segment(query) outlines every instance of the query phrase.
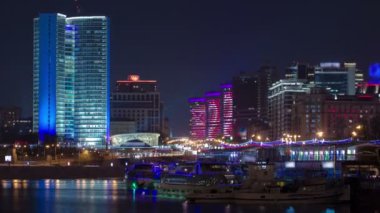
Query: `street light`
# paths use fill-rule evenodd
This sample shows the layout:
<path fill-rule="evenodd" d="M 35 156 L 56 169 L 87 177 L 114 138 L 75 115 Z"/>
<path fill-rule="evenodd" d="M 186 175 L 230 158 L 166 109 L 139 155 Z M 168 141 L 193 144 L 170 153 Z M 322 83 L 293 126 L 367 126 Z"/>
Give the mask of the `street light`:
<path fill-rule="evenodd" d="M 257 140 L 261 141 L 261 136 L 259 134 L 257 137 Z"/>
<path fill-rule="evenodd" d="M 44 154 L 44 158 L 47 158 L 46 157 L 46 150 L 50 148 L 50 146 L 49 145 L 45 145 Z M 45 160 L 46 160 L 47 159 L 45 159 Z"/>
<path fill-rule="evenodd" d="M 284 135 L 283 140 L 284 140 L 286 144 L 288 144 L 292 143 L 292 136 L 291 135 L 287 133 L 283 133 L 283 137 Z"/>
<path fill-rule="evenodd" d="M 324 132 L 320 131 L 319 130 L 316 134 L 318 138 L 322 138 L 324 134 Z"/>

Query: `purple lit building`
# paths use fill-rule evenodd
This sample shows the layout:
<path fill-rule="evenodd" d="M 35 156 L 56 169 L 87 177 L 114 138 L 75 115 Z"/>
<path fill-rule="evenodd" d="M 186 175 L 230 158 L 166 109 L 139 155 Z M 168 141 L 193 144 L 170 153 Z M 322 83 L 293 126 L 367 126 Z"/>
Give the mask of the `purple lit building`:
<path fill-rule="evenodd" d="M 221 92 L 207 92 L 205 93 L 206 103 L 206 113 L 207 117 L 206 122 L 206 138 L 209 139 L 215 139 L 222 134 L 221 109 L 222 102 L 221 97 Z"/>
<path fill-rule="evenodd" d="M 191 116 L 189 125 L 190 127 L 190 138 L 194 140 L 198 140 L 213 139 L 224 137 L 224 138 L 233 139 L 233 124 L 234 120 L 233 105 L 233 97 L 232 84 L 221 84 L 220 87 L 221 91 L 214 91 L 206 92 L 202 98 L 190 98 L 188 102 L 190 106 L 190 112 Z"/>
<path fill-rule="evenodd" d="M 190 106 L 190 110 L 191 116 L 189 125 L 190 127 L 190 138 L 193 140 L 204 140 L 206 137 L 206 99 L 204 98 L 189 98 L 188 102 Z"/>
<path fill-rule="evenodd" d="M 222 93 L 222 115 L 221 119 L 222 123 L 222 133 L 224 137 L 229 137 L 230 139 L 233 135 L 233 99 L 232 84 L 223 84 L 221 85 Z"/>

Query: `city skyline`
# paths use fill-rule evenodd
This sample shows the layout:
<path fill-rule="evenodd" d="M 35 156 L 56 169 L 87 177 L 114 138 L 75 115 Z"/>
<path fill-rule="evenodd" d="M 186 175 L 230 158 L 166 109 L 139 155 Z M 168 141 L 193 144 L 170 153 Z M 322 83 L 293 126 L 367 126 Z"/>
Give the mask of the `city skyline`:
<path fill-rule="evenodd" d="M 379 194 L 380 188 L 380 35 L 379 0 L 345 0 L 323 1 L 317 0 L 263 1 L 241 0 L 167 0 L 163 1 L 87 0 L 0 0 L 1 13 L 0 56 L 0 199 L 5 205 L 0 205 L 0 212 L 247 212 L 380 212 Z"/>
<path fill-rule="evenodd" d="M 32 116 L 32 40 L 33 36 L 32 19 L 42 12 L 60 12 L 69 16 L 108 15 L 112 21 L 111 32 L 111 82 L 125 78 L 128 74 L 137 73 L 149 79 L 157 79 L 166 108 L 165 114 L 169 117 L 174 135 L 186 135 L 188 131 L 188 114 L 187 97 L 200 95 L 204 91 L 210 90 L 243 70 L 248 71 L 256 70 L 268 61 L 282 72 L 294 59 L 315 64 L 321 61 L 355 61 L 366 74 L 369 64 L 380 60 L 379 40 L 380 30 L 371 26 L 377 26 L 376 11 L 380 3 L 372 2 L 342 1 L 325 3 L 315 2 L 307 3 L 299 1 L 288 3 L 243 3 L 236 5 L 231 5 L 226 1 L 215 3 L 210 2 L 162 3 L 153 2 L 147 5 L 140 3 L 126 3 L 122 1 L 114 1 L 107 5 L 104 1 L 97 0 L 92 2 L 80 1 L 81 13 L 77 14 L 73 1 L 48 3 L 44 1 L 33 2 L 7 1 L 0 3 L 3 8 L 8 8 L 1 16 L 3 20 L 15 13 L 19 15 L 3 24 L 9 33 L 1 34 L 2 49 L 0 55 L 4 59 L 0 64 L 2 83 L 0 89 L 2 91 L 0 105 L 16 105 L 23 108 L 24 116 Z M 14 88 L 12 93 L 8 92 L 10 88 Z M 23 2 L 23 7 L 18 6 Z"/>

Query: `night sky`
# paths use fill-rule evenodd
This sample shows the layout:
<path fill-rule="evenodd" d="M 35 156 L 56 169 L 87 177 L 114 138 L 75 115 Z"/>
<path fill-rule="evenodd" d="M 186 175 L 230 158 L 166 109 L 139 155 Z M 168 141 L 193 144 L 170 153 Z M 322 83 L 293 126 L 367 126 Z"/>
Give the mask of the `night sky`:
<path fill-rule="evenodd" d="M 249 0 L 245 1 L 231 0 L 137 0 L 133 1 L 123 0 L 77 0 L 77 3 L 73 0 L 0 0 L 1 31 L 0 36 L 0 106 L 22 106 L 24 116 L 31 116 L 32 108 L 32 41 L 33 31 L 32 20 L 41 12 L 59 12 L 69 16 L 82 15 L 108 15 L 111 20 L 111 89 L 117 79 L 125 79 L 130 72 L 140 74 L 142 79 L 157 79 L 165 106 L 165 111 L 175 136 L 186 135 L 189 115 L 187 101 L 188 97 L 201 95 L 208 90 L 217 89 L 220 83 L 226 82 L 241 71 L 257 70 L 260 65 L 267 63 L 277 66 L 281 71 L 294 60 L 316 64 L 322 61 L 334 61 L 353 60 L 357 62 L 360 68 L 367 71 L 369 63 L 380 61 L 380 1 L 372 0 L 344 0 L 297 0 L 259 1 Z M 80 14 L 76 14 L 76 4 L 80 7 Z"/>

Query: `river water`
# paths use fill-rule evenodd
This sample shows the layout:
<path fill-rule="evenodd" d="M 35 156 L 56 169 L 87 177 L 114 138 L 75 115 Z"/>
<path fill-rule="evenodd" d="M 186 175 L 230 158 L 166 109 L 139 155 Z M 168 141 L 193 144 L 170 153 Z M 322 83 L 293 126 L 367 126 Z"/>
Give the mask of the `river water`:
<path fill-rule="evenodd" d="M 269 212 L 300 213 L 304 212 L 311 213 L 315 212 L 322 213 L 326 213 L 343 212 L 347 213 L 354 212 L 380 212 L 380 207 L 357 204 L 353 205 L 346 204 L 332 205 L 279 205 L 275 203 L 271 205 L 229 204 L 197 204 L 189 203 L 181 199 L 167 198 L 158 197 L 155 192 L 143 191 L 128 191 L 124 180 L 90 180 L 86 179 L 84 180 L 0 180 L 0 212 L 88 212 L 111 212 L 154 213 L 159 212 L 172 213 L 183 212 L 230 213 L 257 212 L 264 213 Z"/>

